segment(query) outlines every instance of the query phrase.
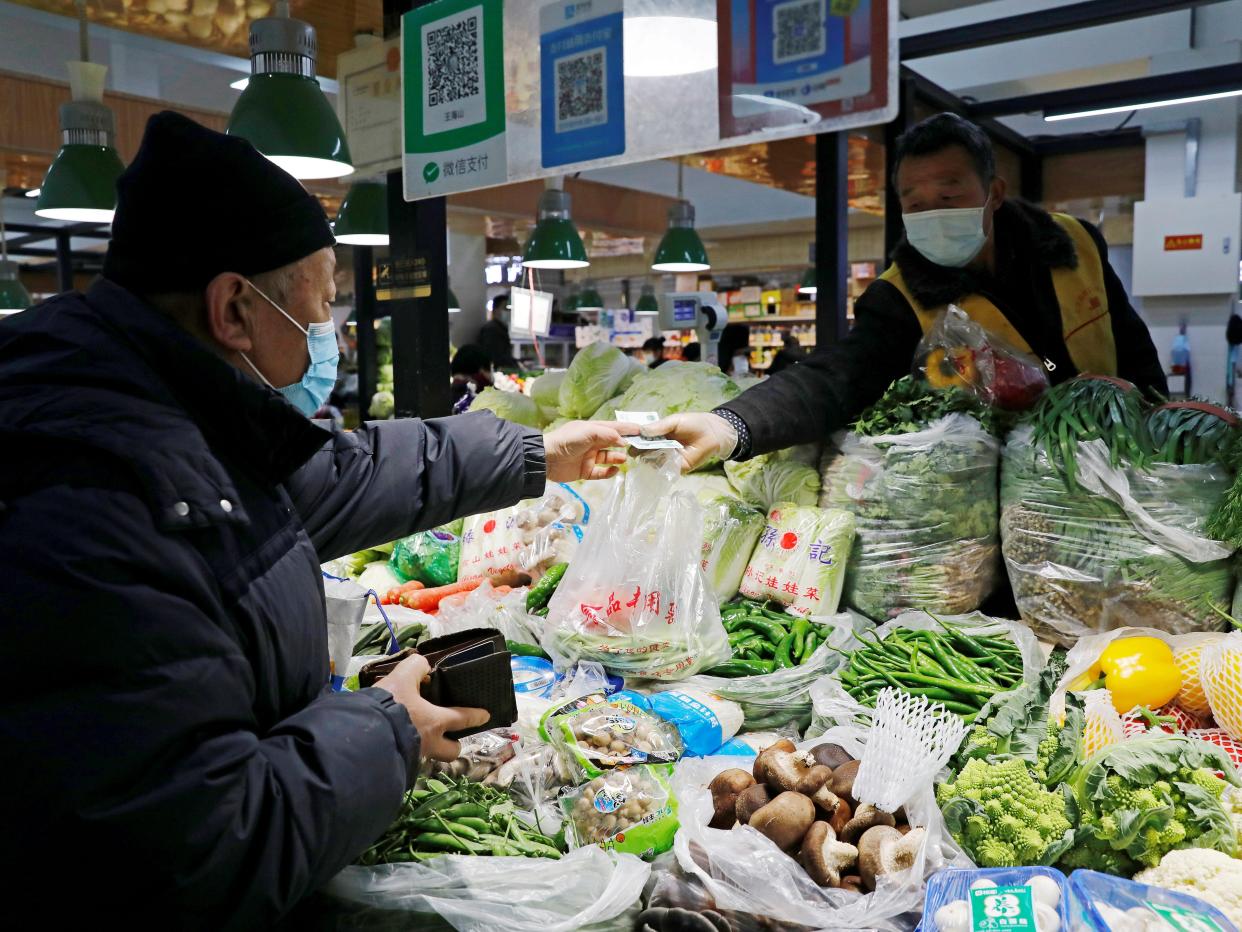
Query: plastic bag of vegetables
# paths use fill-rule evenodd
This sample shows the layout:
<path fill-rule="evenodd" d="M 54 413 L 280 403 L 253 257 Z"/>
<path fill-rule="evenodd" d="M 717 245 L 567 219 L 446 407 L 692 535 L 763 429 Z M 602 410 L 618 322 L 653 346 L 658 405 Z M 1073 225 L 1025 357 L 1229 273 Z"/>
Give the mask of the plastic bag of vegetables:
<path fill-rule="evenodd" d="M 461 545 L 457 536 L 443 529 L 435 529 L 417 533 L 396 542 L 390 561 L 392 568 L 406 581 L 415 579 L 429 586 L 445 586 L 457 580 Z"/>
<path fill-rule="evenodd" d="M 550 602 L 542 647 L 555 658 L 568 663 L 580 660 L 596 661 L 615 674 L 676 681 L 729 658 L 731 653 L 716 603 L 700 569 L 702 515 L 698 502 L 689 492 L 670 492 L 680 472 L 677 451 L 660 451 L 655 455 L 642 455 L 615 485 L 607 502 L 592 519 L 592 526 Z"/>
<path fill-rule="evenodd" d="M 748 563 L 765 525 L 764 515 L 734 497 L 716 495 L 701 499 L 703 511 L 701 566 L 711 592 L 721 605 L 736 596 Z"/>
<path fill-rule="evenodd" d="M 562 417 L 575 418 L 589 418 L 604 402 L 618 394 L 626 380 L 632 377 L 634 372 L 622 351 L 606 343 L 598 342 L 589 345 L 578 352 L 573 359 L 559 387 L 559 412 Z"/>
<path fill-rule="evenodd" d="M 748 825 L 722 829 L 710 827 L 720 812 L 721 785 L 713 782 L 727 770 L 739 794 L 734 810 L 742 808 L 745 786 L 756 782 L 753 775 L 737 769 L 736 758 L 684 759 L 676 765 L 671 786 L 678 803 L 681 825 L 673 845 L 681 869 L 696 876 L 721 909 L 751 913 L 813 929 L 907 930 L 911 926 L 903 914 L 920 911 L 927 877 L 946 866 L 971 866 L 946 830 L 929 781 L 917 789 L 903 807 L 912 831 L 905 836 L 896 829 L 879 832 L 864 852 L 847 853 L 851 843 L 842 840 L 849 825 L 837 825 L 831 832 L 818 828 L 812 843 L 805 837 L 817 817 L 818 805 L 809 803 L 810 813 L 800 812 L 791 804 L 764 820 L 757 809 Z M 819 738 L 796 745 L 793 754 L 830 745 L 844 781 L 866 746 L 867 730 L 838 726 Z M 755 761 L 755 774 L 767 787 L 767 796 L 795 803 L 799 793 L 782 789 L 792 775 L 785 766 L 763 767 L 763 755 Z M 846 801 L 871 823 L 892 826 L 894 817 L 860 806 L 852 798 Z M 866 872 L 866 879 L 858 878 L 865 893 L 841 886 L 847 874 Z M 783 848 L 770 835 L 782 835 L 794 840 Z M 769 829 L 766 835 L 755 827 L 759 823 Z M 848 836 L 861 845 L 861 834 Z M 806 825 L 789 825 L 800 817 Z"/>
<path fill-rule="evenodd" d="M 844 602 L 879 622 L 916 607 L 950 615 L 976 610 L 995 587 L 1000 565 L 997 492 L 998 442 L 968 413 L 952 413 L 912 432 L 869 436 L 861 419 L 854 431 L 838 434 L 823 459 L 820 507 L 849 510 L 856 517 L 856 535 L 846 576 Z"/>
<path fill-rule="evenodd" d="M 969 692 L 957 698 L 963 703 L 981 709 L 993 695 L 1037 678 L 1044 665 L 1043 653 L 1029 629 L 1021 623 L 987 616 L 977 612 L 959 616 L 934 616 L 924 612 L 910 611 L 862 635 L 847 650 L 869 646 L 874 649 L 886 644 L 894 657 L 900 656 L 908 663 L 908 645 L 892 644 L 894 634 L 905 640 L 908 632 L 953 633 L 946 645 L 938 643 L 934 649 L 951 652 L 950 662 L 956 663 L 958 637 L 972 638 L 1003 639 L 1012 643 L 1019 669 L 993 686 L 976 689 L 970 686 L 972 677 L 944 674 L 927 668 L 900 681 L 912 690 L 952 690 L 952 686 L 922 681 L 918 678 L 946 681 Z M 817 733 L 832 725 L 862 723 L 870 720 L 870 709 L 867 698 L 880 683 L 866 681 L 856 684 L 843 680 L 855 664 L 848 657 L 833 673 L 812 685 L 810 694 L 813 705 L 813 720 L 808 734 Z M 945 704 L 952 710 L 971 717 L 970 712 L 954 708 L 951 698 Z M 946 701 L 943 695 L 935 691 L 928 696 L 935 701 Z M 968 658 L 981 651 L 963 649 L 959 652 Z M 880 678 L 884 686 L 892 684 Z"/>
<path fill-rule="evenodd" d="M 569 932 L 613 920 L 620 927 L 631 928 L 644 885 L 650 874 L 650 867 L 634 855 L 606 851 L 592 845 L 573 851 L 559 860 L 541 858 L 445 855 L 422 862 L 347 867 L 333 878 L 324 891 L 358 928 L 411 928 L 400 913 L 439 918 L 461 932 L 489 932 L 501 928 L 515 932 Z"/>
<path fill-rule="evenodd" d="M 748 598 L 781 602 L 790 613 L 807 617 L 814 615 L 831 615 L 837 611 L 844 582 L 846 564 L 854 536 L 854 517 L 848 512 L 782 502 L 771 510 L 758 544 L 744 573 L 739 592 Z"/>
<path fill-rule="evenodd" d="M 1135 441 L 1133 457 L 1117 441 L 1098 436 L 1082 442 L 1070 434 L 1054 453 L 1038 436 L 1039 423 L 1014 430 L 1004 448 L 1001 485 L 1003 554 L 1019 611 L 1040 636 L 1072 645 L 1079 637 L 1125 624 L 1156 628 L 1172 633 L 1219 629 L 1222 624 L 1211 605 L 1227 606 L 1234 587 L 1230 548 L 1203 535 L 1207 519 L 1232 480 L 1227 468 L 1214 462 L 1180 464 L 1147 460 Z M 1058 394 L 1059 386 L 1047 394 L 1039 409 Z"/>
<path fill-rule="evenodd" d="M 529 397 L 519 392 L 502 391 L 493 387 L 487 387 L 480 392 L 470 406 L 469 411 L 490 410 L 498 417 L 533 428 L 539 428 L 541 424 L 540 412 L 535 402 Z"/>

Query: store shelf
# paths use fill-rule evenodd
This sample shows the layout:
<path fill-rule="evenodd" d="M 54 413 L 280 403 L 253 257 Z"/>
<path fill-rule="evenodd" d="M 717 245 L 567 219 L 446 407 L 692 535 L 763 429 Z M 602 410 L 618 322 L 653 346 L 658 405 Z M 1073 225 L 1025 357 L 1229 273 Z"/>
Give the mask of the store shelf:
<path fill-rule="evenodd" d="M 749 318 L 730 318 L 727 323 L 736 323 L 766 325 L 777 323 L 813 323 L 817 319 L 815 313 L 810 314 L 788 315 L 778 315 Z"/>

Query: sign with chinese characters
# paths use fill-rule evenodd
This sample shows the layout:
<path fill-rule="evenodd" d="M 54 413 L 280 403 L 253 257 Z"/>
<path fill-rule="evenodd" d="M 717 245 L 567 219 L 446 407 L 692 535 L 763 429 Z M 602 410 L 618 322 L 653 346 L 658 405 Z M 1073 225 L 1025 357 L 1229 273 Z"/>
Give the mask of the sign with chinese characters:
<path fill-rule="evenodd" d="M 418 254 L 394 259 L 384 259 L 376 261 L 374 269 L 376 300 L 380 301 L 401 300 L 427 297 L 431 294 L 430 281 L 430 273 L 426 257 Z"/>
<path fill-rule="evenodd" d="M 540 10 L 540 71 L 542 166 L 551 167 L 616 155 L 625 152 L 625 100 L 623 80 L 623 0 L 556 0 Z"/>
<path fill-rule="evenodd" d="M 806 126 L 806 132 L 824 131 L 814 125 L 823 120 L 858 119 L 859 123 L 887 121 L 892 103 L 890 89 L 896 70 L 895 52 L 890 43 L 890 4 L 885 0 L 717 0 L 720 74 L 719 118 L 721 139 L 768 131 Z"/>
<path fill-rule="evenodd" d="M 502 0 L 441 0 L 406 13 L 402 18 L 404 197 L 411 200 L 504 183 L 507 179 L 504 83 Z"/>
<path fill-rule="evenodd" d="M 1156 903 L 1148 901 L 1147 907 L 1158 915 L 1171 928 L 1183 932 L 1224 932 L 1220 925 L 1209 915 L 1179 907 Z"/>
<path fill-rule="evenodd" d="M 1193 250 L 1201 250 L 1203 246 L 1203 238 L 1202 234 L 1196 234 L 1192 235 L 1166 235 L 1164 238 L 1164 251 L 1170 251 Z"/>
<path fill-rule="evenodd" d="M 340 91 L 337 101 L 339 116 L 347 137 L 356 175 L 374 175 L 399 168 L 401 164 L 401 100 L 400 45 L 397 37 L 384 42 L 368 37 L 360 37 L 358 47 L 338 56 L 337 73 Z"/>
<path fill-rule="evenodd" d="M 970 890 L 971 932 L 1004 932 L 1008 930 L 1019 930 L 1023 932 L 1035 932 L 1036 926 L 1031 887 L 1022 885 L 974 888 Z"/>

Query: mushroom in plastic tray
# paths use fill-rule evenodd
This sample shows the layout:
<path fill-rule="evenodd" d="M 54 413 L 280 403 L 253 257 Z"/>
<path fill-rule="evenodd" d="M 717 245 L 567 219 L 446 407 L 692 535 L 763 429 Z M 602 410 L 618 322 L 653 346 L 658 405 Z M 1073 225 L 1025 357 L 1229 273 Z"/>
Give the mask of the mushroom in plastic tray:
<path fill-rule="evenodd" d="M 856 800 L 852 794 L 860 763 L 837 744 L 825 743 L 801 752 L 787 738 L 765 749 L 755 761 L 751 772 L 736 768 L 719 773 L 709 786 L 713 803 L 712 828 L 728 829 L 741 822 L 754 828 L 799 862 L 815 884 L 857 892 L 873 892 L 880 876 L 905 870 L 914 865 L 925 836 L 925 829 L 908 825 L 903 808 L 892 814 Z"/>

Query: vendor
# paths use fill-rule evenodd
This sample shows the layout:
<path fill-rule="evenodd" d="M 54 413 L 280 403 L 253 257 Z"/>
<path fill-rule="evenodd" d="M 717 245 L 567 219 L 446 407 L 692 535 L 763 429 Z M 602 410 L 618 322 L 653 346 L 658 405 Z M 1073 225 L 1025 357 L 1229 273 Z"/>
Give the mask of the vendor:
<path fill-rule="evenodd" d="M 139 152 L 118 182 L 118 205 L 102 276 L 86 293 L 67 292 L 0 323 L 0 559 L 5 581 L 0 607 L 6 680 L 1 712 L 4 883 L 61 926 L 114 921 L 137 927 L 255 928 L 269 926 L 366 849 L 390 825 L 423 755 L 450 761 L 460 750 L 444 733 L 482 724 L 486 711 L 432 706 L 418 694 L 429 665 L 420 657 L 408 658 L 374 688 L 330 694 L 322 562 L 467 515 L 500 508 L 543 493 L 546 483 L 612 474 L 623 427 L 576 422 L 545 435 L 485 413 L 373 423 L 351 433 L 309 421 L 334 384 L 338 352 L 329 310 L 334 298 L 332 232 L 316 198 L 246 142 L 164 112 L 150 119 Z"/>
<path fill-rule="evenodd" d="M 685 445 L 684 455 L 692 468 L 711 458 L 741 459 L 802 443 L 815 442 L 848 425 L 896 379 L 910 372 L 919 342 L 950 302 L 959 306 L 991 334 L 1040 360 L 1052 384 L 1086 372 L 1123 377 L 1144 389 L 1167 394 L 1166 380 L 1148 330 L 1130 304 L 1122 284 L 1108 263 L 1106 242 L 1091 224 L 1007 197 L 1005 180 L 995 174 L 995 159 L 989 139 L 979 126 L 944 112 L 924 120 L 898 139 L 892 180 L 901 203 L 905 234 L 894 251 L 892 265 L 855 301 L 855 327 L 839 344 L 824 347 L 710 413 L 676 414 L 644 429 L 644 433 L 670 435 Z"/>

